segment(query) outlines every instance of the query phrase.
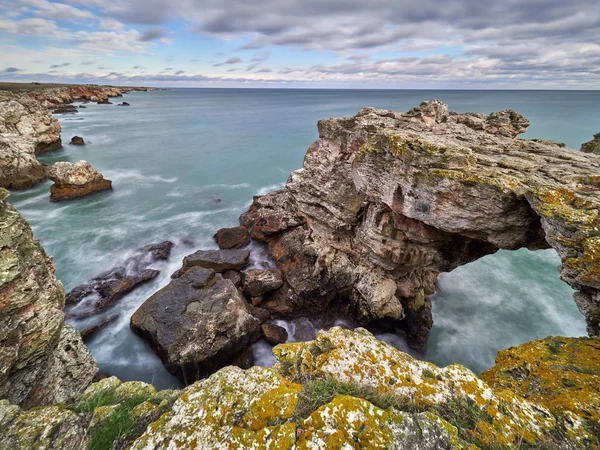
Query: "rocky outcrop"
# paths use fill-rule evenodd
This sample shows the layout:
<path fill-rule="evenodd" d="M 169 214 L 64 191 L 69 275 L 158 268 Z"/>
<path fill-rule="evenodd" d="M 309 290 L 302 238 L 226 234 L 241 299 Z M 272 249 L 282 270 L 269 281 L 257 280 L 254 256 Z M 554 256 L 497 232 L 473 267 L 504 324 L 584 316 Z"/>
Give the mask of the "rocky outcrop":
<path fill-rule="evenodd" d="M 582 145 L 580 150 L 585 153 L 591 153 L 600 155 L 600 133 L 598 133 L 594 135 L 593 139 L 583 144 Z"/>
<path fill-rule="evenodd" d="M 60 201 L 88 195 L 93 193 L 112 189 L 112 181 L 104 179 L 102 175 L 98 172 L 86 161 L 80 161 L 76 163 L 66 162 L 60 162 L 54 163 L 48 171 L 48 177 L 55 183 L 50 187 L 51 201 Z"/>
<path fill-rule="evenodd" d="M 134 332 L 147 339 L 160 357 L 168 370 L 186 384 L 207 376 L 222 367 L 231 364 L 249 367 L 252 363 L 250 344 L 258 338 L 259 328 L 259 321 L 250 314 L 247 302 L 240 294 L 232 282 L 211 270 L 194 265 L 143 303 L 131 318 L 131 326 Z"/>
<path fill-rule="evenodd" d="M 256 240 L 268 242 L 270 254 L 283 274 L 284 286 L 266 296 L 261 305 L 280 315 L 319 314 L 337 303 L 345 306 L 361 324 L 377 322 L 405 330 L 409 343 L 416 348 L 425 347 L 432 322 L 430 299 L 438 274 L 501 249 L 536 249 L 554 247 L 562 259 L 561 278 L 578 291 L 574 299 L 587 320 L 589 335 L 600 335 L 600 215 L 600 157 L 567 149 L 564 145 L 550 141 L 513 139 L 527 128 L 528 120 L 512 110 L 489 114 L 453 113 L 440 101 L 429 101 L 406 113 L 365 108 L 352 118 L 320 120 L 319 138 L 307 151 L 302 169 L 292 172 L 284 189 L 256 198 L 241 220 Z"/>
<path fill-rule="evenodd" d="M 121 264 L 94 277 L 87 282 L 79 285 L 72 289 L 66 296 L 66 305 L 70 308 L 77 305 L 84 304 L 82 313 L 82 307 L 77 308 L 77 312 L 72 314 L 76 317 L 83 315 L 88 316 L 113 306 L 117 301 L 140 285 L 154 279 L 160 274 L 159 270 L 149 268 L 150 265 L 158 261 L 166 261 L 169 257 L 174 244 L 170 241 L 164 241 L 159 243 L 149 244 L 138 249 Z"/>
<path fill-rule="evenodd" d="M 396 448 L 419 450 L 532 448 L 578 450 L 600 448 L 597 426 L 597 385 L 599 351 L 598 339 L 550 338 L 507 350 L 499 355 L 498 365 L 489 371 L 488 383 L 461 365 L 453 365 L 443 368 L 418 360 L 380 341 L 363 329 L 352 331 L 337 327 L 319 333 L 313 341 L 280 345 L 273 350 L 278 362 L 273 368 L 254 367 L 248 370 L 228 366 L 180 391 L 169 390 L 156 392 L 152 386 L 139 382 L 121 382 L 113 377 L 94 383 L 84 392 L 65 404 L 26 411 L 0 400 L 0 447 L 29 449 L 104 448 L 142 450 L 205 448 L 327 449 L 332 448 Z M 530 378 L 522 385 L 514 376 L 525 381 L 525 369 L 530 371 Z M 553 372 L 544 377 L 542 365 Z M 566 392 L 577 395 L 570 401 Z M 560 380 L 570 380 L 561 386 Z M 579 383 L 577 390 L 571 383 Z"/>
<path fill-rule="evenodd" d="M 46 167 L 35 158 L 35 142 L 16 134 L 6 134 L 0 133 L 0 187 L 10 189 L 24 189 L 35 185 L 43 181 L 47 178 Z"/>
<path fill-rule="evenodd" d="M 281 271 L 277 269 L 250 269 L 241 271 L 243 291 L 250 297 L 260 297 L 269 292 L 278 289 L 283 285 L 283 281 Z"/>
<path fill-rule="evenodd" d="M 7 190 L 0 189 L 2 195 L 0 203 L 0 397 L 13 403 L 27 406 L 42 405 L 68 400 L 88 385 L 97 371 L 97 367 L 77 332 L 64 324 L 64 292 L 61 284 L 55 277 L 51 260 L 33 237 L 29 225 L 6 200 Z"/>

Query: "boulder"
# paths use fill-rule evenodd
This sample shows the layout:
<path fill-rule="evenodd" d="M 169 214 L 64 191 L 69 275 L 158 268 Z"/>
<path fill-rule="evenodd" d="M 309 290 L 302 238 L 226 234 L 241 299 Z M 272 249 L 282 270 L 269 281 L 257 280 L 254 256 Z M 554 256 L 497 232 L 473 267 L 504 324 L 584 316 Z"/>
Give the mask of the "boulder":
<path fill-rule="evenodd" d="M 66 162 L 56 162 L 48 171 L 48 177 L 55 183 L 50 187 L 51 201 L 60 201 L 79 197 L 106 190 L 112 190 L 112 181 L 104 179 L 102 175 L 98 172 L 86 161 L 80 161 L 76 163 Z"/>
<path fill-rule="evenodd" d="M 84 139 L 82 137 L 78 136 L 73 136 L 70 142 L 70 145 L 85 145 Z"/>
<path fill-rule="evenodd" d="M 172 248 L 174 244 L 168 240 L 159 243 L 149 244 L 138 249 L 122 264 L 94 277 L 87 282 L 79 285 L 70 291 L 66 296 L 66 304 L 71 307 L 85 300 L 91 303 L 92 313 L 112 307 L 114 303 L 140 285 L 156 278 L 160 274 L 158 270 L 148 268 L 153 262 L 168 260 Z"/>
<path fill-rule="evenodd" d="M 270 323 L 266 323 L 261 325 L 261 333 L 263 337 L 268 343 L 272 345 L 276 345 L 281 344 L 286 342 L 288 338 L 288 333 L 286 329 L 280 326 Z"/>
<path fill-rule="evenodd" d="M 221 273 L 230 270 L 234 270 L 238 271 L 242 269 L 248 264 L 249 254 L 249 250 L 233 249 L 226 250 L 200 250 L 184 258 L 182 268 L 184 272 L 193 267 L 201 267 L 214 270 L 216 272 Z"/>
<path fill-rule="evenodd" d="M 123 102 L 119 104 L 117 105 L 119 106 L 129 106 L 131 105 L 127 102 Z"/>
<path fill-rule="evenodd" d="M 583 144 L 582 145 L 580 150 L 585 153 L 591 153 L 600 155 L 600 133 L 598 133 L 594 135 L 593 139 Z"/>
<path fill-rule="evenodd" d="M 168 370 L 186 384 L 209 375 L 223 366 L 234 363 L 253 341 L 259 336 L 259 321 L 250 314 L 248 305 L 231 281 L 209 269 L 194 266 L 146 300 L 131 317 L 131 329 L 148 341 L 162 360 Z"/>
<path fill-rule="evenodd" d="M 278 269 L 249 269 L 241 272 L 242 276 L 242 284 L 244 292 L 251 297 L 258 297 L 279 288 L 283 285 L 282 272 Z"/>
<path fill-rule="evenodd" d="M 220 249 L 224 249 L 239 248 L 245 246 L 250 240 L 248 231 L 245 226 L 236 226 L 238 227 L 227 228 L 223 228 L 217 231 L 218 232 L 214 236 Z"/>
<path fill-rule="evenodd" d="M 242 284 L 241 276 L 240 272 L 233 270 L 228 270 L 224 272 L 223 273 L 223 277 L 230 280 L 237 287 L 235 288 L 240 288 Z"/>

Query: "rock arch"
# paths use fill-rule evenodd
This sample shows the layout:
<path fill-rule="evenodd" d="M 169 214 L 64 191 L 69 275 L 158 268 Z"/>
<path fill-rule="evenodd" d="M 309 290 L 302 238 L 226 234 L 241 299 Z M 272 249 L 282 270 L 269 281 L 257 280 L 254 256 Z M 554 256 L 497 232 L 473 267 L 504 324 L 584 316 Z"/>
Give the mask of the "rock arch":
<path fill-rule="evenodd" d="M 449 112 L 446 105 L 433 99 L 405 113 L 364 108 L 351 118 L 321 120 L 318 125 L 319 138 L 307 151 L 302 168 L 292 173 L 284 189 L 256 199 L 240 220 L 249 228 L 254 239 L 269 243 L 270 252 L 285 276 L 284 287 L 262 299 L 261 306 L 281 315 L 317 314 L 338 300 L 362 323 L 384 320 L 404 328 L 412 347 L 425 347 L 432 323 L 430 298 L 438 275 L 501 249 L 554 247 L 561 258 L 560 277 L 578 291 L 574 300 L 586 318 L 589 335 L 600 335 L 600 156 L 582 154 L 553 141 L 514 139 L 530 125 L 522 115 L 510 110 L 487 114 Z"/>

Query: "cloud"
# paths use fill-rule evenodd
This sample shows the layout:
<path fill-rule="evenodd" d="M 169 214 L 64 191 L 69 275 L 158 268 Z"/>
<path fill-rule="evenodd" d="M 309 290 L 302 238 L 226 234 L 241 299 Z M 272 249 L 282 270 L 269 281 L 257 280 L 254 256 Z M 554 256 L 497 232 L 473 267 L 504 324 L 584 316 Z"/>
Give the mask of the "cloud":
<path fill-rule="evenodd" d="M 142 42 L 148 42 L 160 39 L 164 37 L 165 33 L 164 29 L 156 27 L 154 28 L 150 28 L 148 29 L 143 33 L 141 35 L 138 39 Z"/>
<path fill-rule="evenodd" d="M 214 68 L 215 67 L 226 65 L 236 64 L 242 62 L 242 59 L 238 57 L 232 57 L 222 62 L 213 64 Z"/>
<path fill-rule="evenodd" d="M 67 67 L 71 65 L 71 63 L 67 63 L 69 62 L 65 63 L 59 64 L 54 64 L 49 66 L 50 68 L 54 68 Z"/>
<path fill-rule="evenodd" d="M 22 69 L 17 68 L 13 67 L 8 67 L 6 68 L 0 72 L 1 73 L 5 73 L 5 74 L 22 72 Z"/>

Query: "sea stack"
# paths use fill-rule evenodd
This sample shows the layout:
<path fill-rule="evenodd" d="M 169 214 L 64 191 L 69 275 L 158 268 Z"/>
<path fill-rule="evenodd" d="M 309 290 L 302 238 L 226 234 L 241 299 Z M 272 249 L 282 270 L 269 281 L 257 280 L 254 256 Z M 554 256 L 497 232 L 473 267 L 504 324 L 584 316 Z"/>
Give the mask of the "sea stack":
<path fill-rule="evenodd" d="M 73 136 L 70 142 L 70 145 L 85 145 L 85 142 L 83 138 L 79 136 Z"/>
<path fill-rule="evenodd" d="M 107 180 L 86 161 L 80 161 L 76 163 L 66 162 L 57 162 L 48 170 L 48 177 L 55 183 L 50 187 L 51 201 L 59 201 L 87 195 L 96 192 L 112 189 L 112 181 Z"/>

